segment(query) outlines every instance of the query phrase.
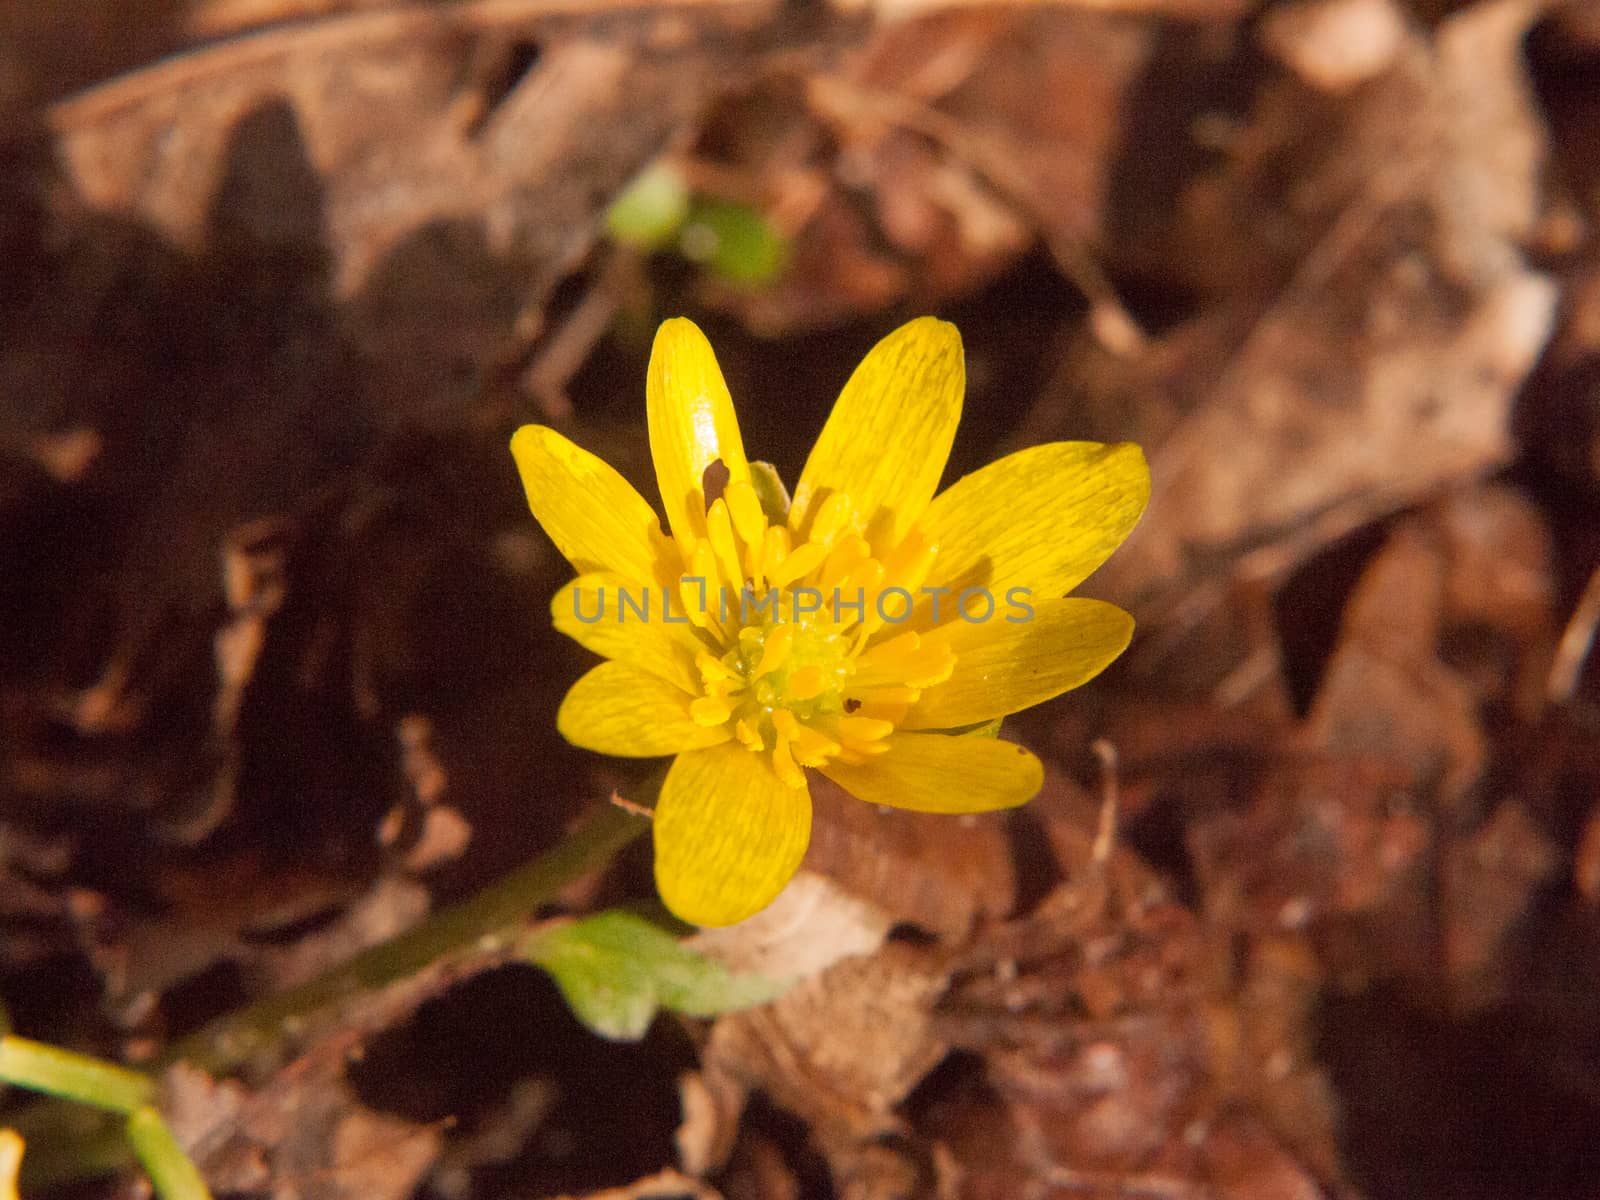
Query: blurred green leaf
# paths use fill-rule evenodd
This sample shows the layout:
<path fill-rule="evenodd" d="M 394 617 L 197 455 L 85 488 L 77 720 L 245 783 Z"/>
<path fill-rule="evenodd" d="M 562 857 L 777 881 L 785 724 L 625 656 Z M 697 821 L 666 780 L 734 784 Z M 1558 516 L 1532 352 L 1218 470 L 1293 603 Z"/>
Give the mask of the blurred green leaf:
<path fill-rule="evenodd" d="M 200 1173 L 158 1112 L 153 1107 L 145 1106 L 130 1114 L 126 1128 L 127 1136 L 136 1156 L 145 1169 L 160 1200 L 211 1200 L 211 1194 Z"/>
<path fill-rule="evenodd" d="M 635 1040 L 643 1036 L 660 1007 L 693 1016 L 707 1016 L 764 1003 L 785 991 L 790 981 L 737 973 L 681 945 L 673 933 L 634 913 L 615 909 L 574 923 L 538 931 L 523 942 L 522 956 L 549 972 L 578 1019 L 602 1036 L 616 1040 Z"/>
<path fill-rule="evenodd" d="M 655 163 L 636 176 L 615 199 L 607 211 L 605 219 L 608 234 L 619 243 L 642 249 L 653 249 L 665 245 L 678 233 L 689 213 L 689 193 L 687 184 L 680 170 L 669 163 Z"/>
<path fill-rule="evenodd" d="M 787 262 L 788 244 L 759 212 L 749 206 L 720 200 L 705 199 L 696 202 L 679 236 L 679 248 L 685 257 L 700 263 L 729 281 L 742 284 L 759 284 L 774 278 Z"/>

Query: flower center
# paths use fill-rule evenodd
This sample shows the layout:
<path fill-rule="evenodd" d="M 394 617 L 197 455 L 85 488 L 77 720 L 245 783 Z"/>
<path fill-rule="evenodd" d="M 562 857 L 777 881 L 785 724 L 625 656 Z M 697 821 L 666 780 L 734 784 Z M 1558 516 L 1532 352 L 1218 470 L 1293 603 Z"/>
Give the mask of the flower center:
<path fill-rule="evenodd" d="M 695 658 L 704 693 L 689 706 L 692 719 L 707 727 L 725 726 L 749 750 L 770 755 L 774 771 L 791 786 L 804 786 L 803 766 L 820 767 L 835 758 L 856 764 L 889 748 L 886 740 L 925 689 L 949 678 L 955 654 L 939 635 L 895 630 L 908 616 L 938 549 L 913 531 L 879 559 L 873 553 L 845 496 L 832 495 L 818 508 L 807 537 L 796 545 L 789 529 L 769 524 L 749 480 L 732 480 L 706 511 L 704 534 L 682 533 L 675 539 L 684 568 L 678 582 L 684 608 L 702 645 Z"/>

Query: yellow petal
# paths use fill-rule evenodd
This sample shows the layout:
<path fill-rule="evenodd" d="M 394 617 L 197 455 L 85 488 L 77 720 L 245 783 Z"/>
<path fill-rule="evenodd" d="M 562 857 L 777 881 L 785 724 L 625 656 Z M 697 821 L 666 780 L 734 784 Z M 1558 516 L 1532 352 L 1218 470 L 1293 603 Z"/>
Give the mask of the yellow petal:
<path fill-rule="evenodd" d="M 703 485 L 705 470 L 719 459 L 729 471 L 729 482 L 749 479 L 749 470 L 731 398 L 709 343 L 697 326 L 682 317 L 663 322 L 656 335 L 647 374 L 647 415 L 650 446 L 666 513 L 674 535 L 704 536 L 706 506 Z"/>
<path fill-rule="evenodd" d="M 822 773 L 861 800 L 876 804 L 930 813 L 970 813 L 1017 806 L 1032 798 L 1042 786 L 1043 770 L 1040 761 L 1022 746 L 985 737 L 924 733 L 895 733 L 888 738 L 889 751 L 855 766 L 835 759 L 821 768 Z"/>
<path fill-rule="evenodd" d="M 695 695 L 701 690 L 701 676 L 695 665 L 696 654 L 704 648 L 680 621 L 687 619 L 675 603 L 672 622 L 663 620 L 663 589 L 632 581 L 613 573 L 589 573 L 574 580 L 559 591 L 550 603 L 554 627 L 598 655 L 643 669 Z"/>
<path fill-rule="evenodd" d="M 569 742 L 586 749 L 622 757 L 648 757 L 669 755 L 726 741 L 730 735 L 725 727 L 707 728 L 695 723 L 688 712 L 692 696 L 656 675 L 621 662 L 605 662 L 589 671 L 571 687 L 557 714 L 557 728 Z"/>
<path fill-rule="evenodd" d="M 906 324 L 879 342 L 866 356 L 846 384 L 804 467 L 791 505 L 789 527 L 804 539 L 821 506 L 834 494 L 848 496 L 875 551 L 882 553 L 899 541 L 932 498 L 944 468 L 961 412 L 965 383 L 963 352 L 959 334 L 953 325 L 926 316 Z"/>
<path fill-rule="evenodd" d="M 1124 541 L 1145 509 L 1151 489 L 1148 468 L 1138 445 L 1060 442 L 1022 449 L 963 478 L 932 500 L 920 523 L 920 532 L 939 548 L 926 586 L 952 588 L 952 594 L 942 599 L 940 621 L 953 617 L 960 592 L 973 587 L 990 589 L 998 609 L 1007 605 L 1006 591 L 1015 586 L 1031 589 L 1033 599 L 1060 597 L 1087 577 Z M 911 624 L 926 627 L 929 602 L 924 600 Z"/>
<path fill-rule="evenodd" d="M 656 514 L 632 486 L 607 463 L 548 427 L 527 424 L 516 431 L 510 446 L 522 479 L 530 509 L 557 548 L 579 573 L 607 569 L 635 581 L 653 580 L 659 524 Z"/>
<path fill-rule="evenodd" d="M 1016 623 L 1006 618 L 1025 616 L 1024 610 L 1000 608 L 987 622 L 971 623 L 958 619 L 925 638 L 946 642 L 955 655 L 955 667 L 950 679 L 925 691 L 901 724 L 907 729 L 944 729 L 984 722 L 1033 706 L 1092 679 L 1125 649 L 1134 630 L 1132 617 L 1112 605 L 1093 600 L 1069 597 L 1031 602 L 1032 618 Z"/>
<path fill-rule="evenodd" d="M 662 900 L 678 918 L 700 926 L 723 926 L 745 919 L 768 905 L 792 878 L 806 852 L 811 824 L 811 801 L 806 787 L 790 787 L 779 780 L 765 758 L 735 743 L 681 754 L 671 766 L 660 794 L 654 817 L 655 877 Z"/>
<path fill-rule="evenodd" d="M 24 1152 L 24 1139 L 11 1128 L 0 1129 L 0 1200 L 17 1200 L 19 1194 L 17 1190 L 17 1181 Z"/>

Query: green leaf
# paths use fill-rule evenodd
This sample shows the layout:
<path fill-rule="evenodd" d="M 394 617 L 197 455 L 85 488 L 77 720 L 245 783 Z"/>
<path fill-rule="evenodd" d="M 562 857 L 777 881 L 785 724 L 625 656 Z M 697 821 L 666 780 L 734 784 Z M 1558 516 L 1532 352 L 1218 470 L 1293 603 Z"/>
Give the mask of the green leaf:
<path fill-rule="evenodd" d="M 753 285 L 769 281 L 781 271 L 788 258 L 788 244 L 759 212 L 746 205 L 707 199 L 695 204 L 679 237 L 679 248 L 686 258 L 703 264 L 715 273 L 736 284 Z"/>
<path fill-rule="evenodd" d="M 678 231 L 689 214 L 689 194 L 687 184 L 678 168 L 666 163 L 656 163 L 643 171 L 631 181 L 613 201 L 606 213 L 605 220 L 608 233 L 618 243 L 644 249 L 652 249 L 666 244 Z"/>
<path fill-rule="evenodd" d="M 674 934 L 633 912 L 613 910 L 574 923 L 541 930 L 527 938 L 521 948 L 523 956 L 550 973 L 577 1018 L 599 1035 L 615 1040 L 636 1040 L 643 1036 L 660 1007 L 697 1017 L 759 1005 L 779 995 L 791 981 L 750 974 L 737 974 L 680 944 Z"/>

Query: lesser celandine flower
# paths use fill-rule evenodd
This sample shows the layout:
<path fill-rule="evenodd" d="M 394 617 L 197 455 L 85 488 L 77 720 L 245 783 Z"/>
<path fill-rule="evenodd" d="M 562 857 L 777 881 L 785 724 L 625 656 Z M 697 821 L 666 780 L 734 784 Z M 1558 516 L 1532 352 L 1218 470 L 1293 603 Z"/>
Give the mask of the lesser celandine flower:
<path fill-rule="evenodd" d="M 923 317 L 900 328 L 874 347 L 846 384 L 786 506 L 768 468 L 748 461 L 726 385 L 704 334 L 687 319 L 667 320 L 655 336 L 646 389 L 650 445 L 670 535 L 646 501 L 612 467 L 547 427 L 524 426 L 511 441 L 533 514 L 579 574 L 552 602 L 556 627 L 607 659 L 574 684 L 557 715 L 560 732 L 576 745 L 622 757 L 675 755 L 654 810 L 655 873 L 662 898 L 679 917 L 699 925 L 729 925 L 767 906 L 797 870 L 808 844 L 811 811 L 805 771 L 814 769 L 866 802 L 933 813 L 983 812 L 1024 803 L 1041 787 L 1042 764 L 1020 745 L 960 732 L 1046 700 L 1095 676 L 1127 646 L 1133 620 L 1111 604 L 1065 596 L 1124 540 L 1147 504 L 1149 472 L 1137 446 L 1066 442 L 1033 446 L 978 470 L 935 497 L 961 411 L 965 382 L 961 340 L 953 325 Z"/>

